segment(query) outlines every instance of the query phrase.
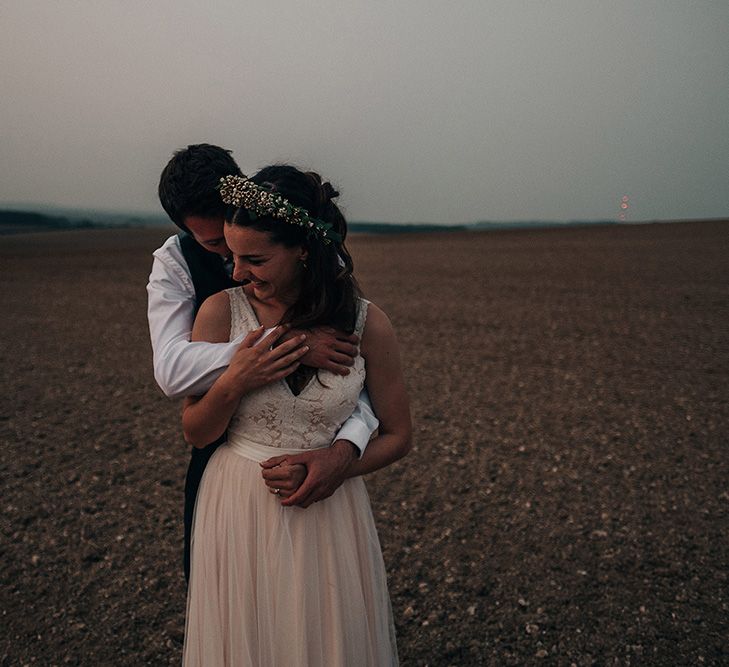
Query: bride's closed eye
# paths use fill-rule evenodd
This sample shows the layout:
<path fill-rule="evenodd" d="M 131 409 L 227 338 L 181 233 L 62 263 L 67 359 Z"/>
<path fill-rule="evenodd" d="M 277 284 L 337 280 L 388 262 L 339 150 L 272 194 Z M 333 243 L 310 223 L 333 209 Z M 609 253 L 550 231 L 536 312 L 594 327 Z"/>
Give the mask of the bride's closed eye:
<path fill-rule="evenodd" d="M 257 266 L 264 264 L 268 259 L 260 256 L 239 256 L 238 260 L 240 263 L 249 264 Z"/>

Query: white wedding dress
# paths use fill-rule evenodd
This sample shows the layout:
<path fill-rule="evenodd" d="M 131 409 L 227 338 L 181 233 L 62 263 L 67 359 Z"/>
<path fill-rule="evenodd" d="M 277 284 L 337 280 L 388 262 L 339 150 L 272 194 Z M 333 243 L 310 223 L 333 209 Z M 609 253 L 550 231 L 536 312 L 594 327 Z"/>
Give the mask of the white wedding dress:
<path fill-rule="evenodd" d="M 268 385 L 244 397 L 228 428 L 228 442 L 218 448 L 208 464 L 200 486 L 195 509 L 183 663 L 187 667 L 285 667 L 384 666 L 397 664 L 396 644 L 384 564 L 365 485 L 361 477 L 346 480 L 332 496 L 305 509 L 281 506 L 279 498 L 269 492 L 262 479 L 259 462 L 272 456 L 327 446 L 354 409 L 365 378 L 364 360 L 359 356 L 348 377 L 321 371 L 295 396 L 284 380 Z M 258 320 L 241 287 L 228 290 L 231 308 L 231 338 L 259 327 Z M 361 301 L 355 333 L 361 337 L 366 317 L 367 302 Z"/>

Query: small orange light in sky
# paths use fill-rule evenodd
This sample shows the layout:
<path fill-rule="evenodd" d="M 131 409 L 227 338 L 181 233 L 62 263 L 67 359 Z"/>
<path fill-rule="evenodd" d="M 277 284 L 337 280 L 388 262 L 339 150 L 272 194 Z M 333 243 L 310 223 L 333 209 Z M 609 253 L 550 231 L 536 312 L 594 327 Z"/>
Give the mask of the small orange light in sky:
<path fill-rule="evenodd" d="M 626 215 L 629 208 L 629 196 L 624 194 L 621 198 L 620 209 L 618 218 L 621 222 L 626 220 L 627 215 Z"/>

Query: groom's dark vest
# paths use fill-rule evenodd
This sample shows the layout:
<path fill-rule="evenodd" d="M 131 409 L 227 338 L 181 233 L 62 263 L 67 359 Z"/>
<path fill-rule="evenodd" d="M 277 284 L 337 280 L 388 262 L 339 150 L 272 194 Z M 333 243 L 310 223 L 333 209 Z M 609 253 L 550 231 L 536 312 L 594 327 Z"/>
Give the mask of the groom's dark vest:
<path fill-rule="evenodd" d="M 190 272 L 195 291 L 196 302 L 195 315 L 203 302 L 210 296 L 238 284 L 227 273 L 222 258 L 218 255 L 208 251 L 198 244 L 193 237 L 186 233 L 180 233 L 179 238 L 181 250 Z M 224 438 L 223 436 L 219 440 L 201 449 L 193 447 L 185 484 L 184 529 L 184 568 L 186 580 L 189 580 L 190 564 L 190 545 L 192 518 L 198 487 L 207 462 Z"/>
<path fill-rule="evenodd" d="M 190 272 L 195 291 L 196 300 L 195 315 L 206 298 L 228 288 L 238 285 L 227 273 L 222 258 L 215 253 L 207 251 L 188 234 L 183 232 L 178 235 L 182 252 Z"/>

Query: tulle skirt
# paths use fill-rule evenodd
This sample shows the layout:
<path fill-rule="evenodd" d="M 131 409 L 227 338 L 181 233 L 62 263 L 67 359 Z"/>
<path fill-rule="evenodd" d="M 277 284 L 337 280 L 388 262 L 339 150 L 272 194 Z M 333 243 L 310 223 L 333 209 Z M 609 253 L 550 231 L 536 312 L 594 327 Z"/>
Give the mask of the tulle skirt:
<path fill-rule="evenodd" d="M 282 507 L 278 498 L 266 490 L 259 465 L 223 444 L 210 459 L 201 483 L 195 510 L 183 664 L 187 667 L 277 667 L 384 666 L 397 664 L 395 636 L 383 560 L 366 490 L 362 478 L 349 479 L 329 498 L 306 508 Z"/>

